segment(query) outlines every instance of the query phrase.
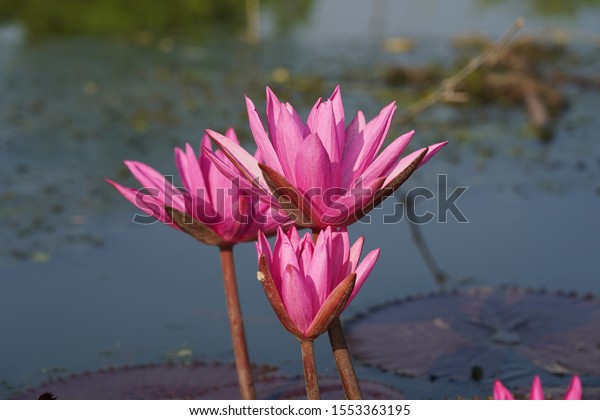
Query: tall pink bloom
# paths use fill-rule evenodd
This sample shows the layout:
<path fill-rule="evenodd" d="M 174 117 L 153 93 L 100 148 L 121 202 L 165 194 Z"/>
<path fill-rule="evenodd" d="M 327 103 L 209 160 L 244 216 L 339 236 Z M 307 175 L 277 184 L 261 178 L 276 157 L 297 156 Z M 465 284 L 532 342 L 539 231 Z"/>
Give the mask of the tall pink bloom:
<path fill-rule="evenodd" d="M 255 240 L 259 230 L 273 232 L 278 225 L 286 222 L 286 217 L 278 213 L 278 209 L 267 202 L 258 199 L 222 173 L 205 153 L 197 154 L 188 143 L 184 150 L 175 148 L 175 157 L 179 174 L 184 188 L 177 188 L 159 172 L 144 163 L 135 161 L 124 161 L 133 175 L 141 184 L 144 189 L 139 189 L 124 187 L 113 181 L 106 180 L 112 185 L 128 200 L 144 212 L 166 224 L 190 234 L 204 243 L 221 246 Z M 239 144 L 233 129 L 229 129 L 223 137 L 233 144 Z M 210 139 L 205 135 L 202 140 L 202 148 L 209 153 L 213 153 Z M 214 155 L 224 161 L 231 171 L 237 170 L 232 164 L 227 162 L 221 151 L 217 150 Z M 261 161 L 258 150 L 255 159 Z"/>
<path fill-rule="evenodd" d="M 580 379 L 576 374 L 571 381 L 568 389 L 564 396 L 563 400 L 580 400 L 582 395 L 582 388 Z M 494 400 L 513 400 L 514 398 L 512 394 L 508 390 L 500 381 L 496 380 L 494 384 L 493 393 Z M 543 400 L 544 398 L 543 391 L 540 378 L 536 375 L 533 380 L 529 398 L 531 400 Z"/>
<path fill-rule="evenodd" d="M 257 251 L 260 269 L 259 276 L 269 300 L 284 327 L 302 341 L 312 340 L 327 330 L 331 321 L 341 313 L 355 297 L 370 273 L 379 255 L 379 249 L 371 251 L 359 264 L 364 238 L 360 238 L 350 247 L 348 234 L 345 230 L 337 231 L 328 227 L 320 233 L 315 243 L 311 234 L 307 233 L 301 238 L 294 226 L 285 233 L 279 228 L 273 250 L 261 232 L 257 244 Z"/>
<path fill-rule="evenodd" d="M 267 87 L 267 105 L 268 135 L 251 99 L 246 99 L 251 130 L 259 150 L 264 159 L 264 164 L 258 162 L 236 143 L 212 131 L 207 131 L 241 172 L 257 186 L 266 191 L 270 190 L 298 226 L 321 228 L 327 226 L 347 226 L 362 217 L 400 186 L 417 168 L 427 162 L 446 142 L 435 144 L 402 157 L 404 151 L 412 137 L 413 131 L 403 134 L 380 153 L 397 106 L 390 104 L 368 123 L 360 110 L 347 128 L 339 85 L 327 101 L 318 100 L 312 109 L 305 123 L 289 103 L 281 103 L 272 91 Z M 220 168 L 226 173 L 225 162 L 221 161 Z"/>
<path fill-rule="evenodd" d="M 144 163 L 133 161 L 124 162 L 133 175 L 142 185 L 143 189 L 135 189 L 122 186 L 111 180 L 106 180 L 112 185 L 127 199 L 144 212 L 166 224 L 189 234 L 201 242 L 219 247 L 232 343 L 242 399 L 255 399 L 250 361 L 246 342 L 233 258 L 233 245 L 239 242 L 255 240 L 259 231 L 273 232 L 278 225 L 289 222 L 286 217 L 279 214 L 278 208 L 271 203 L 260 200 L 235 180 L 235 176 L 224 176 L 207 155 L 226 161 L 221 151 L 213 153 L 209 136 L 204 136 L 202 140 L 202 151 L 198 155 L 188 143 L 185 150 L 175 149 L 176 162 L 183 188 L 177 188 L 161 174 Z M 234 131 L 230 128 L 223 137 L 233 144 L 239 144 Z M 231 171 L 235 171 L 235 166 L 226 163 L 222 164 Z M 255 157 L 260 162 L 260 155 L 258 151 Z"/>

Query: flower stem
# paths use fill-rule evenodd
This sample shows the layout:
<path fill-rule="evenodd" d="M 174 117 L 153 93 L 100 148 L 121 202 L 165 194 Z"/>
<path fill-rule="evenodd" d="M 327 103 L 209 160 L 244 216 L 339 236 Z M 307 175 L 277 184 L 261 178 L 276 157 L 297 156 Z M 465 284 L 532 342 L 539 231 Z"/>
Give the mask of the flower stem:
<path fill-rule="evenodd" d="M 328 333 L 334 358 L 343 389 L 347 399 L 352 400 L 362 400 L 363 398 L 361 390 L 354 369 L 345 338 L 342 325 L 339 317 L 336 317 L 329 326 Z"/>
<path fill-rule="evenodd" d="M 220 246 L 220 253 L 225 293 L 231 333 L 233 349 L 237 371 L 239 385 L 242 399 L 247 400 L 255 399 L 255 395 L 252 378 L 249 358 L 245 336 L 235 272 L 232 246 Z"/>
<path fill-rule="evenodd" d="M 315 360 L 313 342 L 311 341 L 301 341 L 302 360 L 303 362 L 304 373 L 307 398 L 311 400 L 320 400 L 320 393 L 318 383 Z"/>

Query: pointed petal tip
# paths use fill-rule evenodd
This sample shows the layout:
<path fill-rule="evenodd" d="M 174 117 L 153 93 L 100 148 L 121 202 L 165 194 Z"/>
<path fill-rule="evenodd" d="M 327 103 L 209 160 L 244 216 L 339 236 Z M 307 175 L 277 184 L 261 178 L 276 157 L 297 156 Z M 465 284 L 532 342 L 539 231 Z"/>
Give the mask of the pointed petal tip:
<path fill-rule="evenodd" d="M 538 375 L 535 375 L 533 379 L 533 380 L 530 393 L 530 400 L 542 400 L 544 399 L 542 386 L 541 381 Z"/>
<path fill-rule="evenodd" d="M 582 400 L 582 386 L 581 381 L 578 375 L 574 375 L 570 383 L 569 387 L 564 397 L 564 400 Z"/>
<path fill-rule="evenodd" d="M 512 400 L 514 399 L 512 395 L 504 385 L 498 380 L 497 379 L 494 383 L 493 388 L 493 396 L 494 400 Z"/>
<path fill-rule="evenodd" d="M 104 178 L 105 183 L 106 182 L 127 198 L 127 196 L 130 192 L 135 191 L 139 191 L 134 188 L 128 187 L 122 185 L 117 182 L 107 178 Z"/>
<path fill-rule="evenodd" d="M 211 129 L 205 129 L 205 132 L 210 138 L 215 139 L 215 136 L 218 136 L 221 135 L 217 132 Z"/>
<path fill-rule="evenodd" d="M 226 137 L 235 143 L 239 145 L 240 143 L 234 128 L 229 126 L 225 132 L 225 137 Z"/>

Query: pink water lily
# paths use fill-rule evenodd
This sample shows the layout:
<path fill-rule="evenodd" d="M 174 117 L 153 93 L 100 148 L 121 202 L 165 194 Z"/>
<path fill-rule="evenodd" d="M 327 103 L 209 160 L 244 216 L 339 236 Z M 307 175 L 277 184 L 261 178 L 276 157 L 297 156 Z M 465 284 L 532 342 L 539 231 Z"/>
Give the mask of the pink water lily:
<path fill-rule="evenodd" d="M 258 231 L 273 232 L 277 226 L 287 221 L 287 217 L 279 213 L 279 210 L 270 203 L 257 199 L 255 195 L 250 194 L 222 173 L 205 153 L 197 154 L 188 143 L 184 150 L 175 148 L 175 157 L 179 174 L 184 188 L 177 188 L 159 172 L 144 163 L 135 161 L 125 161 L 126 166 L 140 183 L 144 189 L 127 188 L 113 181 L 106 180 L 112 185 L 128 200 L 147 214 L 170 226 L 190 234 L 200 241 L 212 245 L 223 246 L 256 239 Z M 210 138 L 205 135 L 202 140 L 202 149 L 211 153 L 222 160 L 233 171 L 237 170 L 223 155 L 220 149 L 213 153 Z M 223 137 L 233 144 L 240 144 L 233 129 L 229 129 Z M 261 160 L 259 151 L 254 158 Z"/>
<path fill-rule="evenodd" d="M 576 374 L 571 381 L 568 389 L 564 396 L 563 400 L 580 400 L 582 396 L 582 388 L 580 379 Z M 512 394 L 508 390 L 500 381 L 496 380 L 494 384 L 493 393 L 494 400 L 513 400 L 514 398 Z M 533 380 L 529 397 L 530 400 L 543 400 L 544 398 L 543 391 L 540 378 L 536 375 Z"/>
<path fill-rule="evenodd" d="M 417 168 L 425 163 L 448 142 L 442 142 L 420 149 L 402 157 L 403 153 L 413 136 L 413 131 L 401 135 L 380 153 L 397 106 L 393 102 L 382 109 L 378 116 L 367 122 L 363 113 L 359 111 L 347 128 L 339 85 L 327 101 L 318 100 L 310 112 L 305 124 L 291 104 L 280 102 L 273 92 L 267 87 L 267 105 L 268 135 L 251 99 L 246 99 L 251 131 L 265 163 L 259 162 L 235 142 L 212 131 L 206 130 L 237 168 L 260 189 L 271 192 L 298 226 L 321 228 L 327 226 L 346 226 L 359 219 L 397 189 Z M 222 159 L 218 165 L 225 172 L 229 170 Z"/>
<path fill-rule="evenodd" d="M 331 321 L 341 313 L 355 297 L 370 273 L 379 255 L 379 249 L 372 250 L 359 264 L 364 238 L 360 237 L 351 247 L 346 229 L 338 231 L 329 227 L 320 232 L 315 243 L 312 234 L 306 233 L 301 239 L 295 227 L 291 227 L 286 234 L 280 227 L 272 250 L 265 236 L 260 232 L 256 247 L 259 260 L 259 278 L 270 302 L 284 327 L 302 341 L 314 339 L 328 328 Z"/>

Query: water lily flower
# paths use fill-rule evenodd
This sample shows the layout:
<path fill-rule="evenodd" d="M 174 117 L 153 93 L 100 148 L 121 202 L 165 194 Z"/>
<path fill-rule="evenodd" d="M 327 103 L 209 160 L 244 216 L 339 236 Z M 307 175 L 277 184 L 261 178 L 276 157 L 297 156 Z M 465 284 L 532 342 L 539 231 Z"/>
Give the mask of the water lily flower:
<path fill-rule="evenodd" d="M 351 247 L 346 229 L 338 231 L 329 227 L 320 232 L 316 241 L 308 231 L 301 239 L 295 227 L 291 227 L 286 233 L 278 227 L 276 240 L 272 250 L 264 234 L 260 233 L 256 246 L 259 262 L 259 278 L 270 302 L 278 317 L 286 329 L 302 341 L 311 341 L 328 329 L 330 322 L 341 313 L 355 297 L 370 273 L 379 255 L 379 249 L 372 250 L 359 264 L 364 238 L 360 237 Z"/>
<path fill-rule="evenodd" d="M 210 245 L 224 246 L 256 239 L 258 231 L 273 232 L 278 225 L 286 223 L 287 219 L 273 204 L 259 199 L 218 170 L 206 153 L 197 154 L 188 143 L 184 150 L 175 148 L 175 157 L 178 170 L 184 188 L 177 188 L 159 172 L 144 163 L 135 161 L 125 161 L 126 165 L 144 189 L 138 189 L 125 187 L 111 180 L 106 180 L 112 185 L 128 200 L 149 215 L 170 226 L 188 233 L 200 241 Z M 223 137 L 233 144 L 240 144 L 233 129 L 229 129 Z M 203 150 L 213 153 L 210 138 L 205 135 L 201 142 Z M 237 169 L 230 162 L 224 162 L 232 172 Z M 224 155 L 218 150 L 213 154 L 224 161 Z M 259 151 L 254 157 L 261 162 Z"/>
<path fill-rule="evenodd" d="M 207 155 L 226 160 L 219 149 L 213 153 L 210 138 L 205 135 L 202 140 L 202 150 L 198 156 L 188 143 L 184 150 L 176 148 L 175 155 L 178 171 L 184 187 L 177 188 L 159 172 L 142 162 L 130 161 L 124 162 L 144 189 L 138 189 L 125 187 L 111 180 L 106 180 L 128 200 L 147 214 L 170 226 L 187 233 L 203 243 L 219 247 L 232 344 L 242 399 L 255 399 L 250 361 L 245 336 L 233 257 L 233 247 L 236 243 L 255 240 L 260 229 L 270 234 L 281 224 L 289 223 L 287 216 L 280 214 L 277 206 L 257 198 L 255 192 L 243 188 L 243 183 L 235 182 L 235 176 L 224 176 Z M 222 136 L 233 144 L 240 144 L 232 128 Z M 253 157 L 261 162 L 260 151 Z M 233 164 L 229 163 L 229 171 L 235 171 Z"/>
<path fill-rule="evenodd" d="M 580 379 L 576 374 L 571 381 L 568 389 L 564 396 L 563 400 L 580 400 L 582 395 L 582 388 Z M 512 394 L 508 390 L 499 380 L 494 381 L 493 396 L 495 400 L 513 400 L 514 398 Z M 536 375 L 533 380 L 529 398 L 531 400 L 543 400 L 544 398 L 540 377 Z"/>
<path fill-rule="evenodd" d="M 259 162 L 235 142 L 211 130 L 206 130 L 243 175 L 262 191 L 271 192 L 298 226 L 320 229 L 326 226 L 346 226 L 358 220 L 391 194 L 419 167 L 423 165 L 448 142 L 441 142 L 402 156 L 413 135 L 413 131 L 401 135 L 380 153 L 397 106 L 393 102 L 382 109 L 378 116 L 367 122 L 363 113 L 359 111 L 347 128 L 339 85 L 327 101 L 318 100 L 310 112 L 305 123 L 289 103 L 282 103 L 271 90 L 267 88 L 268 135 L 252 101 L 246 98 L 251 131 L 264 162 Z M 230 170 L 224 160 L 212 158 L 225 173 Z"/>

